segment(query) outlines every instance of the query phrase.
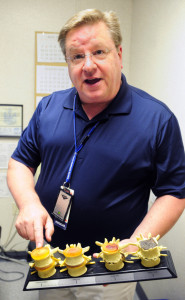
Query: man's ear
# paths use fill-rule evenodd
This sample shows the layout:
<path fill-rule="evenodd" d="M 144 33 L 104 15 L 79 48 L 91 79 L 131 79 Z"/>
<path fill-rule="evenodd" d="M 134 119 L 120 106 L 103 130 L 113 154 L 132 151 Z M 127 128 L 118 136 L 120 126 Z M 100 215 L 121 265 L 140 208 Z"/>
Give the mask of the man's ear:
<path fill-rule="evenodd" d="M 123 68 L 122 61 L 122 47 L 120 44 L 118 47 L 118 55 L 120 60 L 121 66 L 121 70 Z"/>

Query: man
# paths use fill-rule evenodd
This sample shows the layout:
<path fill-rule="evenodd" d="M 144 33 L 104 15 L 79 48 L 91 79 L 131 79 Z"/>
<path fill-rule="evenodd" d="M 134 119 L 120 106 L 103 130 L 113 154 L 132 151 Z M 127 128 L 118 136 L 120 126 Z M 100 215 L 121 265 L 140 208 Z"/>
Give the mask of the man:
<path fill-rule="evenodd" d="M 177 121 L 174 115 L 164 104 L 142 91 L 128 85 L 124 76 L 121 72 L 122 66 L 122 52 L 120 27 L 116 16 L 113 12 L 103 13 L 97 10 L 85 10 L 72 17 L 61 30 L 59 37 L 59 41 L 67 62 L 70 75 L 74 88 L 64 91 L 57 92 L 44 98 L 39 104 L 10 161 L 8 173 L 8 184 L 14 198 L 20 210 L 16 223 L 16 228 L 22 237 L 35 242 L 37 247 L 43 246 L 43 228 L 45 234 L 45 238 L 53 246 L 58 246 L 64 250 L 66 244 L 81 242 L 83 246 L 90 245 L 92 253 L 100 250 L 94 246 L 96 240 L 103 242 L 105 237 L 111 240 L 113 236 L 122 239 L 121 244 L 130 241 L 134 242 L 140 233 L 147 237 L 149 231 L 154 237 L 159 233 L 162 237 L 173 226 L 183 212 L 185 204 L 185 166 L 184 151 Z M 60 219 L 53 216 L 60 188 L 62 184 L 74 190 L 74 197 L 71 207 L 66 231 L 59 227 Z M 103 298 L 98 299 L 107 299 L 115 295 L 115 299 L 132 299 L 120 290 L 120 296 L 114 292 L 119 289 L 117 284 L 112 295 L 110 290 L 115 286 L 111 285 L 98 292 L 104 294 Z M 151 209 L 147 212 L 150 189 L 154 192 L 157 198 Z M 37 167 L 41 162 L 41 169 L 40 175 L 35 188 L 33 177 Z M 97 299 L 87 295 L 86 298 L 79 296 L 79 299 Z M 72 291 L 78 295 L 80 290 Z M 52 225 L 54 220 L 57 226 Z"/>

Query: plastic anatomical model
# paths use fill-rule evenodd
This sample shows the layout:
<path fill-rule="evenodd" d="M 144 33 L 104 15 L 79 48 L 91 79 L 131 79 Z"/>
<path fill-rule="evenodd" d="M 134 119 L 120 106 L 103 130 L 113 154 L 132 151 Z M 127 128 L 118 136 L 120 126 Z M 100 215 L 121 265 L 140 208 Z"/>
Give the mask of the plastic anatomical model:
<path fill-rule="evenodd" d="M 126 261 L 125 259 L 127 255 L 128 254 L 124 254 L 120 251 L 124 248 L 128 246 L 128 245 L 119 245 L 120 239 L 118 239 L 116 240 L 114 236 L 112 240 L 113 241 L 108 242 L 108 241 L 105 237 L 105 239 L 104 243 L 103 243 L 96 241 L 95 244 L 101 247 L 101 251 L 98 255 L 98 257 L 102 258 L 104 260 L 101 262 L 105 262 L 105 266 L 108 270 L 112 271 L 116 271 L 122 269 L 124 266 L 124 262 L 132 263 L 132 261 Z"/>
<path fill-rule="evenodd" d="M 64 250 L 60 250 L 59 248 L 59 253 L 63 254 L 65 258 L 65 260 L 60 262 L 60 266 L 62 267 L 63 266 L 67 268 L 62 269 L 60 272 L 66 271 L 67 270 L 69 275 L 73 277 L 77 277 L 83 275 L 85 272 L 86 274 L 87 269 L 86 265 L 89 264 L 93 264 L 96 262 L 91 262 L 91 256 L 85 256 L 84 253 L 88 251 L 90 248 L 89 246 L 84 248 L 82 248 L 80 243 L 76 244 L 66 245 L 66 249 Z"/>
<path fill-rule="evenodd" d="M 50 245 L 46 245 L 46 246 L 34 249 L 34 250 L 30 252 L 31 251 L 28 252 L 31 256 L 33 260 L 33 262 L 29 263 L 29 264 L 31 268 L 35 268 L 36 271 L 32 272 L 32 274 L 36 272 L 37 272 L 39 277 L 42 278 L 47 278 L 53 276 L 56 272 L 56 268 L 54 267 L 59 266 L 59 264 L 60 258 L 56 258 L 52 255 L 58 251 L 58 248 L 52 249 L 51 251 Z"/>
<path fill-rule="evenodd" d="M 141 259 L 141 264 L 146 267 L 153 267 L 159 264 L 160 262 L 160 256 L 168 256 L 165 254 L 161 254 L 161 250 L 166 249 L 166 247 L 160 246 L 158 246 L 158 241 L 160 237 L 160 235 L 155 236 L 157 237 L 152 237 L 150 233 L 148 234 L 148 238 L 144 238 L 142 234 L 140 234 L 140 237 L 137 237 L 137 243 L 133 244 L 129 244 L 132 245 L 134 245 L 138 247 L 138 251 L 137 251 L 131 255 L 133 255 L 135 256 L 131 258 L 134 259 Z"/>

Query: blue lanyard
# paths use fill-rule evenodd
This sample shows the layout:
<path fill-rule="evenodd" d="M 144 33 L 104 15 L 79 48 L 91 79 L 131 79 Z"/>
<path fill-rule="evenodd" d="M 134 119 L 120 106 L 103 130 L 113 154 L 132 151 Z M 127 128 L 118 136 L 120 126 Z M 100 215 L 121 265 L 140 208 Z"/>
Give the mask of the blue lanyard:
<path fill-rule="evenodd" d="M 74 133 L 75 151 L 72 158 L 70 165 L 64 185 L 68 184 L 69 187 L 70 183 L 70 182 L 73 169 L 76 161 L 77 155 L 79 152 L 83 147 L 94 131 L 98 125 L 99 125 L 100 121 L 96 122 L 95 124 L 90 130 L 85 137 L 84 137 L 79 145 L 80 146 L 77 146 L 76 135 L 76 119 L 75 115 L 76 99 L 76 95 L 75 93 L 73 108 L 73 119 Z"/>

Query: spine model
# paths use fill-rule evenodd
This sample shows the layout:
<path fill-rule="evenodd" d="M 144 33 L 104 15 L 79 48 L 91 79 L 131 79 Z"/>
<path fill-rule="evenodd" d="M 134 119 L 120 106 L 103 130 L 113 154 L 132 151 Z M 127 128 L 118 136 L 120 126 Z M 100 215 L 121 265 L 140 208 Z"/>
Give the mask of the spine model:
<path fill-rule="evenodd" d="M 66 249 L 64 250 L 60 250 L 59 248 L 58 252 L 64 255 L 65 259 L 64 261 L 60 262 L 60 266 L 63 267 L 67 267 L 63 269 L 59 272 L 63 272 L 67 270 L 69 275 L 73 277 L 77 277 L 82 275 L 86 273 L 87 269 L 86 265 L 88 264 L 92 264 L 95 262 L 91 262 L 91 256 L 85 256 L 84 253 L 88 251 L 91 248 L 89 247 L 82 248 L 80 243 L 76 244 L 66 245 Z"/>
<path fill-rule="evenodd" d="M 141 264 L 146 267 L 153 267 L 159 264 L 160 262 L 160 256 L 168 256 L 165 254 L 161 254 L 161 250 L 166 249 L 166 247 L 160 246 L 158 246 L 158 241 L 160 237 L 160 235 L 156 236 L 157 237 L 152 237 L 150 233 L 148 234 L 148 238 L 144 238 L 142 234 L 140 234 L 140 237 L 137 237 L 137 243 L 131 245 L 134 245 L 138 247 L 138 251 L 132 254 L 135 256 L 131 258 L 134 259 L 141 259 Z"/>
<path fill-rule="evenodd" d="M 120 239 L 118 239 L 116 240 L 114 236 L 112 240 L 113 241 L 108 242 L 108 241 L 105 237 L 104 243 L 103 243 L 96 241 L 95 244 L 101 247 L 101 251 L 98 255 L 98 257 L 102 258 L 104 260 L 100 262 L 105 262 L 105 266 L 108 270 L 113 271 L 121 270 L 124 266 L 124 262 L 133 263 L 130 261 L 126 261 L 125 259 L 127 255 L 125 253 L 125 255 L 120 251 L 124 248 L 128 246 L 128 244 L 126 245 L 119 245 Z"/>
<path fill-rule="evenodd" d="M 46 245 L 46 246 L 34 249 L 34 250 L 30 252 L 31 251 L 28 252 L 31 256 L 33 260 L 33 262 L 29 263 L 29 264 L 31 268 L 35 268 L 35 271 L 32 272 L 32 274 L 36 272 L 37 272 L 39 277 L 42 278 L 48 278 L 52 276 L 56 273 L 56 266 L 59 266 L 59 261 L 61 260 L 56 258 L 52 255 L 58 251 L 58 247 L 54 249 L 51 250 L 50 246 L 48 245 Z"/>

